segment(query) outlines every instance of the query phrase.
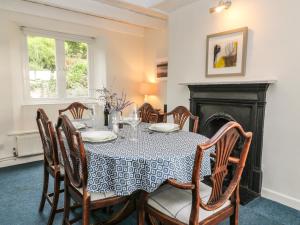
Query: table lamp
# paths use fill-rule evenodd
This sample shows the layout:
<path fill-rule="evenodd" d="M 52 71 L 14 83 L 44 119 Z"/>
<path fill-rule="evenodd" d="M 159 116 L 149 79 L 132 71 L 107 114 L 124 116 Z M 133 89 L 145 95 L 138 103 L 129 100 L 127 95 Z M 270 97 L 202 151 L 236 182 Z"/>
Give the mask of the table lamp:
<path fill-rule="evenodd" d="M 144 95 L 144 101 L 145 103 L 148 102 L 148 97 L 149 95 L 153 95 L 156 94 L 157 88 L 156 84 L 152 83 L 144 83 L 146 82 L 140 84 L 140 86 L 139 91 L 140 89 L 140 93 Z"/>

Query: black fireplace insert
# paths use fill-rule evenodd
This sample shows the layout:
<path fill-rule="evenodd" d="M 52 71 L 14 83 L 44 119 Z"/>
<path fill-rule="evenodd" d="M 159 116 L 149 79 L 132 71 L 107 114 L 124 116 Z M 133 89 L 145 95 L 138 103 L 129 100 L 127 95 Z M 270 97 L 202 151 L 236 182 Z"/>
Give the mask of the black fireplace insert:
<path fill-rule="evenodd" d="M 253 132 L 253 138 L 246 164 L 242 177 L 240 188 L 241 203 L 244 204 L 259 196 L 260 196 L 262 184 L 262 171 L 261 167 L 263 140 L 263 132 L 264 118 L 266 99 L 266 92 L 270 83 L 249 83 L 245 84 L 206 84 L 188 85 L 190 92 L 190 109 L 193 114 L 199 116 L 199 133 L 211 138 L 224 124 L 230 121 L 235 121 L 241 124 L 245 131 L 249 131 Z M 240 149 L 239 140 L 234 149 L 233 154 L 238 156 Z"/>

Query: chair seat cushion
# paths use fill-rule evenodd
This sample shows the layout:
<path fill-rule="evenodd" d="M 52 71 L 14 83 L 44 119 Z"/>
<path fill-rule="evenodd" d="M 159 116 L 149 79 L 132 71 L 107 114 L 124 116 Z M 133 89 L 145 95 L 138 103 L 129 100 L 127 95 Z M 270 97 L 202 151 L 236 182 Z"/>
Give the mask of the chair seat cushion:
<path fill-rule="evenodd" d="M 183 190 L 172 186 L 168 184 L 164 185 L 154 192 L 149 195 L 148 203 L 151 207 L 172 218 L 174 218 L 186 224 L 189 224 L 189 220 L 191 211 L 192 203 L 192 190 Z M 223 206 L 216 210 L 212 211 L 208 211 L 200 207 L 199 218 L 199 222 L 200 222 L 219 211 L 224 208 L 230 205 L 229 199 Z M 211 187 L 210 187 L 203 183 L 201 183 L 200 188 L 200 196 L 203 202 L 207 202 L 210 196 L 211 192 Z"/>
<path fill-rule="evenodd" d="M 104 199 L 114 197 L 116 196 L 114 192 L 100 193 L 94 192 L 90 192 L 91 197 L 91 201 L 101 200 Z"/>
<path fill-rule="evenodd" d="M 89 192 L 91 197 L 91 201 L 94 201 L 101 200 L 113 197 L 116 197 L 117 195 L 116 196 L 114 192 L 101 193 L 99 192 Z M 83 194 L 83 192 L 82 188 L 77 188 L 78 191 L 82 194 Z"/>

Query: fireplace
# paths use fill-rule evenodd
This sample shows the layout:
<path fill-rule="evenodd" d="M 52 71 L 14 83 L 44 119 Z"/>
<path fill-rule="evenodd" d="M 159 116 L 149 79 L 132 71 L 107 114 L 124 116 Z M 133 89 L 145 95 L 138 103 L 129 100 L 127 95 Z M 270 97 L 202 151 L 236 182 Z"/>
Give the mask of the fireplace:
<path fill-rule="evenodd" d="M 253 131 L 253 138 L 246 164 L 242 177 L 240 189 L 241 202 L 244 204 L 259 196 L 260 196 L 262 184 L 262 173 L 261 164 L 262 154 L 263 134 L 264 116 L 266 100 L 266 92 L 270 83 L 268 82 L 254 83 L 218 84 L 187 84 L 190 90 L 190 109 L 193 114 L 199 116 L 199 133 L 211 138 L 221 126 L 230 121 L 235 121 L 241 124 L 245 131 Z M 232 154 L 239 155 L 240 150 L 238 142 Z"/>
<path fill-rule="evenodd" d="M 203 134 L 207 137 L 211 138 L 223 125 L 231 121 L 236 121 L 230 114 L 223 112 L 217 112 L 208 118 L 203 126 L 202 133 Z"/>

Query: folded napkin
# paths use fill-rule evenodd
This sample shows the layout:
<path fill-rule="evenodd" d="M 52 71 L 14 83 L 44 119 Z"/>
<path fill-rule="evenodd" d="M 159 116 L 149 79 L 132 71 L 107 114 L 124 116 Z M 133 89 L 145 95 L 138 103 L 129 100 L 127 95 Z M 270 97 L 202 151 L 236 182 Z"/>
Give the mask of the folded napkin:
<path fill-rule="evenodd" d="M 73 121 L 72 123 L 75 128 L 77 129 L 81 129 L 86 127 L 87 126 L 83 123 L 77 121 Z"/>
<path fill-rule="evenodd" d="M 82 132 L 81 134 L 83 141 L 90 142 L 103 142 L 113 140 L 117 138 L 117 135 L 110 131 L 89 131 L 85 132 Z"/>
<path fill-rule="evenodd" d="M 162 132 L 170 132 L 174 131 L 179 130 L 179 126 L 178 124 L 168 123 L 154 123 L 156 124 L 151 124 L 149 128 L 151 130 Z"/>

